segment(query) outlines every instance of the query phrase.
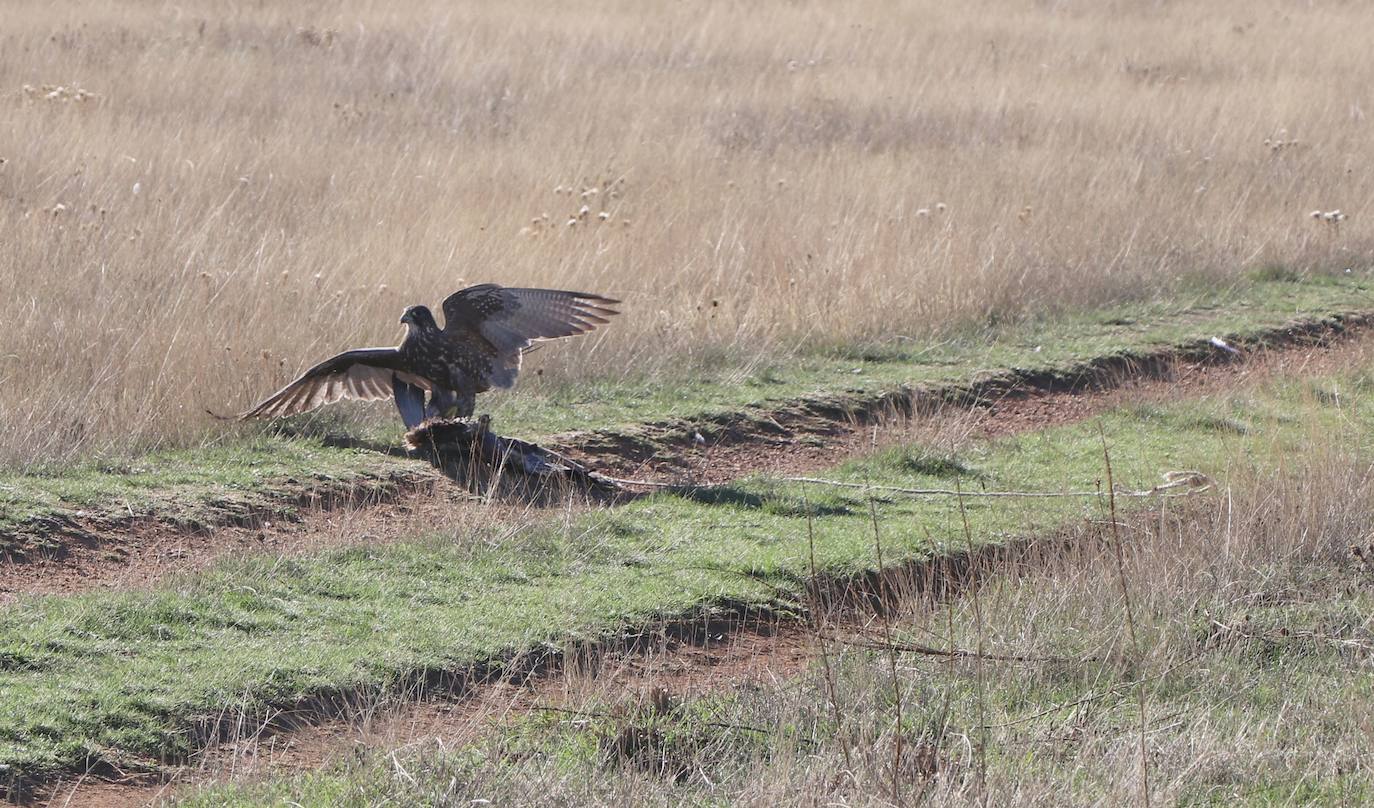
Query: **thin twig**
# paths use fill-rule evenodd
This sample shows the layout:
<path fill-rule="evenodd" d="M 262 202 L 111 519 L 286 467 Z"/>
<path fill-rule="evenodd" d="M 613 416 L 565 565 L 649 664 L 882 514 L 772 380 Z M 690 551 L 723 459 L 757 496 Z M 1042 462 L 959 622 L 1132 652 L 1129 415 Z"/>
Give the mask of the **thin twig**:
<path fill-rule="evenodd" d="M 810 477 L 782 477 L 780 481 L 870 491 L 879 491 L 916 496 L 960 496 L 968 498 L 1096 498 L 1101 496 L 1101 491 L 1040 492 L 1036 491 L 961 491 L 955 489 L 911 488 L 865 483 L 855 483 Z M 1174 489 L 1187 488 L 1184 492 L 1168 496 L 1186 496 L 1215 488 L 1215 482 L 1207 475 L 1197 471 L 1172 471 L 1164 473 L 1165 482 L 1149 489 L 1116 491 L 1115 496 L 1137 498 L 1161 495 Z M 599 478 L 614 484 L 655 488 L 672 491 L 698 491 L 719 489 L 725 486 L 712 484 L 695 485 L 639 480 L 598 475 Z"/>
<path fill-rule="evenodd" d="M 900 785 L 901 760 L 903 751 L 902 718 L 902 696 L 895 648 L 892 638 L 892 627 L 888 608 L 893 599 L 888 596 L 878 518 L 874 499 L 869 496 L 869 508 L 873 529 L 878 577 L 877 581 L 879 601 L 879 611 L 883 628 L 884 640 L 888 648 L 888 658 L 895 704 L 894 713 L 894 757 L 892 767 L 892 785 L 894 802 L 898 805 L 902 804 Z"/>
<path fill-rule="evenodd" d="M 1096 498 L 1102 496 L 1100 491 L 1043 492 L 1025 491 L 962 491 L 958 489 L 923 489 L 878 485 L 866 483 L 854 483 L 807 477 L 785 477 L 784 481 L 844 488 L 881 491 L 916 496 L 952 496 L 968 498 L 1063 498 L 1067 497 Z M 1150 489 L 1114 491 L 1114 495 L 1121 497 L 1148 497 L 1162 494 L 1167 491 L 1180 488 L 1189 489 L 1183 496 L 1213 488 L 1214 482 L 1199 471 L 1167 472 L 1165 482 Z"/>
<path fill-rule="evenodd" d="M 836 736 L 840 741 L 847 769 L 852 777 L 855 770 L 853 764 L 847 736 L 845 735 L 841 712 L 838 704 L 835 680 L 820 623 L 822 618 L 819 593 L 813 599 L 812 613 L 813 617 L 813 629 L 819 648 L 828 697 L 836 726 Z M 811 586 L 813 591 L 820 581 L 816 561 L 813 516 L 808 502 L 803 497 L 803 507 L 806 513 Z"/>
<path fill-rule="evenodd" d="M 946 624 L 948 644 L 948 660 L 946 685 L 940 710 L 940 734 L 937 740 L 936 746 L 939 750 L 944 748 L 945 739 L 949 732 L 950 715 L 957 675 L 955 650 L 957 650 L 954 629 L 954 603 L 951 598 L 946 604 Z M 927 527 L 926 536 L 928 545 L 935 546 Z"/>
<path fill-rule="evenodd" d="M 990 654 L 956 648 L 944 649 L 917 644 L 885 642 L 881 643 L 866 642 L 859 640 L 850 640 L 840 637 L 834 637 L 830 639 L 860 648 L 885 651 L 889 650 L 943 658 L 958 659 L 980 658 L 985 660 L 1031 664 L 1089 664 L 1103 661 L 1098 657 L 1075 658 L 1042 656 Z"/>
<path fill-rule="evenodd" d="M 1104 428 L 1098 423 L 1104 458 L 1113 541 L 1119 581 L 1123 596 L 1129 637 L 1139 665 L 1144 665 L 1136 629 L 1132 604 L 1124 568 L 1124 552 L 1117 522 L 1116 493 L 1114 489 L 1112 465 Z M 1137 685 L 1137 697 L 1139 708 L 1139 752 L 1140 758 L 1142 803 L 1146 808 L 1150 806 L 1149 772 L 1147 746 L 1147 709 L 1144 682 L 1142 678 Z"/>
<path fill-rule="evenodd" d="M 975 670 L 978 693 L 978 723 L 980 728 L 979 755 L 979 797 L 981 805 L 986 806 L 988 796 L 986 786 L 987 764 L 986 758 L 988 733 L 986 727 L 985 683 L 984 678 L 984 628 L 978 584 L 973 580 L 970 591 L 974 609 L 976 631 Z M 955 478 L 958 505 L 970 560 L 976 559 L 973 537 L 966 510 L 960 479 Z"/>

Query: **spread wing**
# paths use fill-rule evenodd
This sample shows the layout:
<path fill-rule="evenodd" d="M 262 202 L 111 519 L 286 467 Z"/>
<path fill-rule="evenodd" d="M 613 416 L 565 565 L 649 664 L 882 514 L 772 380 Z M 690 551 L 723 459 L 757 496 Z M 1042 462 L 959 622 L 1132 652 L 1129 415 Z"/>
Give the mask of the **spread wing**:
<path fill-rule="evenodd" d="M 399 369 L 399 351 L 395 348 L 366 348 L 344 352 L 322 362 L 306 371 L 299 377 L 251 409 L 241 414 L 238 419 L 283 417 L 303 413 L 343 399 L 372 400 L 391 398 L 393 394 L 393 378 L 398 377 L 409 383 L 425 389 L 431 388 L 429 382 Z"/>
<path fill-rule="evenodd" d="M 520 367 L 521 354 L 535 341 L 576 335 L 588 332 L 609 322 L 607 318 L 619 312 L 608 307 L 620 301 L 594 294 L 560 290 L 502 287 L 495 284 L 484 284 L 460 290 L 442 302 L 445 319 L 444 334 L 469 346 L 492 359 L 485 383 L 499 387 L 512 387 Z"/>

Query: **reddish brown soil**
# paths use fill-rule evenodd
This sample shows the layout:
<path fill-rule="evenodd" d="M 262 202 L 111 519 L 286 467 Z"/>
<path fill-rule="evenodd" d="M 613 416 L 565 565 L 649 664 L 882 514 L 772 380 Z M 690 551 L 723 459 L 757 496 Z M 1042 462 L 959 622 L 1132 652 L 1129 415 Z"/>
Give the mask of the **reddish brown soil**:
<path fill-rule="evenodd" d="M 394 748 L 429 739 L 461 742 L 511 714 L 568 703 L 572 693 L 584 697 L 590 687 L 606 693 L 647 695 L 658 687 L 677 696 L 709 691 L 724 682 L 788 678 L 803 670 L 814 653 L 815 635 L 795 622 L 761 630 L 738 627 L 703 642 L 669 642 L 645 651 L 605 656 L 583 669 L 533 677 L 524 683 L 483 684 L 457 697 L 389 705 L 356 718 L 315 723 L 289 731 L 246 730 L 236 742 L 207 750 L 192 765 L 168 774 L 171 783 L 197 783 L 226 778 L 252 778 L 315 767 L 359 747 Z M 1374 337 L 1360 337 L 1329 345 L 1289 347 L 1247 357 L 1245 362 L 1218 365 L 1182 362 L 1151 378 L 1124 379 L 1109 389 L 1057 393 L 1017 392 L 972 408 L 954 406 L 910 419 L 893 418 L 865 425 L 816 422 L 816 428 L 782 438 L 772 436 L 692 449 L 633 467 L 596 456 L 594 463 L 620 476 L 659 482 L 716 483 L 755 473 L 796 474 L 813 471 L 892 443 L 934 433 L 951 440 L 1022 433 L 1083 419 L 1120 404 L 1202 398 L 1279 376 L 1318 375 L 1367 364 Z M 3 570 L 9 592 L 65 591 L 148 584 L 167 575 L 200 567 L 224 555 L 240 552 L 293 553 L 349 542 L 379 542 L 414 533 L 418 526 L 455 525 L 471 518 L 517 520 L 538 515 L 533 506 L 481 504 L 464 495 L 415 497 L 361 511 L 316 513 L 299 523 L 260 530 L 223 530 L 198 538 L 166 531 L 118 538 L 127 555 L 111 560 L 96 550 L 47 565 L 13 565 Z M 166 782 L 96 780 L 88 777 L 59 785 L 41 801 L 51 805 L 117 806 L 146 804 L 171 793 Z M 851 622 L 844 630 L 857 631 L 863 627 Z"/>
<path fill-rule="evenodd" d="M 1227 365 L 1180 362 L 1149 378 L 1122 378 L 1109 388 L 1069 392 L 1018 391 L 972 408 L 955 405 L 912 418 L 892 417 L 864 425 L 817 419 L 783 437 L 775 434 L 736 435 L 729 443 L 661 453 L 649 462 L 634 464 L 617 457 L 566 450 L 570 456 L 617 477 L 661 483 L 718 484 L 752 474 L 797 475 L 813 472 L 895 443 L 936 438 L 948 444 L 968 438 L 1017 434 L 1082 420 L 1122 404 L 1201 397 L 1279 375 L 1318 375 L 1366 363 L 1374 337 L 1362 334 L 1338 342 L 1273 349 Z M 226 527 L 196 534 L 149 522 L 105 536 L 102 542 L 70 545 L 61 559 L 0 563 L 0 605 L 24 594 L 64 594 L 102 589 L 145 587 L 173 575 L 203 568 L 226 556 L 248 553 L 292 555 L 332 546 L 385 542 L 439 527 L 446 529 L 481 520 L 508 520 L 550 508 L 511 500 L 484 501 L 454 486 L 438 486 L 409 493 L 383 504 L 310 512 L 301 521 L 271 524 L 258 528 Z M 553 507 L 583 507 L 588 503 L 565 500 Z"/>
<path fill-rule="evenodd" d="M 892 444 L 935 435 L 951 440 L 1020 434 L 1083 420 L 1124 404 L 1199 399 L 1278 376 L 1315 376 L 1367 364 L 1374 337 L 1363 333 L 1346 340 L 1319 345 L 1290 346 L 1256 353 L 1238 362 L 1216 364 L 1191 361 L 1175 362 L 1151 377 L 1122 377 L 1108 386 L 1088 390 L 1052 392 L 1021 389 L 971 407 L 949 404 L 934 412 L 909 418 L 896 415 L 865 424 L 817 420 L 812 428 L 783 437 L 764 433 L 715 446 L 693 447 L 636 464 L 614 457 L 571 453 L 581 461 L 621 478 L 688 484 L 721 484 L 750 474 L 795 475 L 826 468 Z"/>
<path fill-rule="evenodd" d="M 86 777 L 59 784 L 39 801 L 49 806 L 133 808 L 173 797 L 178 789 L 213 780 L 251 780 L 319 767 L 359 749 L 395 749 L 438 740 L 451 747 L 472 740 L 511 717 L 542 709 L 565 709 L 594 700 L 605 704 L 652 700 L 659 692 L 677 700 L 719 691 L 722 686 L 751 682 L 774 683 L 800 675 L 815 651 L 815 636 L 799 624 L 749 625 L 702 638 L 700 642 L 662 641 L 643 652 L 621 653 L 570 664 L 555 675 L 535 676 L 522 683 L 505 681 L 481 686 L 459 696 L 387 704 L 359 712 L 353 720 L 335 720 L 284 733 L 248 727 L 238 739 L 208 749 L 193 762 L 163 779 L 132 775 L 124 781 Z"/>
<path fill-rule="evenodd" d="M 67 543 L 62 557 L 0 562 L 0 606 L 24 594 L 67 594 L 94 590 L 145 587 L 171 576 L 204 568 L 227 556 L 247 554 L 295 555 L 334 546 L 386 542 L 405 535 L 414 535 L 438 524 L 457 523 L 454 513 L 473 519 L 480 510 L 490 518 L 516 522 L 529 508 L 499 502 L 482 503 L 455 487 L 445 486 L 406 494 L 395 500 L 367 505 L 309 511 L 298 521 L 269 522 L 259 527 L 228 526 L 206 531 L 189 531 L 154 522 L 145 522 L 103 537 L 104 541 Z"/>

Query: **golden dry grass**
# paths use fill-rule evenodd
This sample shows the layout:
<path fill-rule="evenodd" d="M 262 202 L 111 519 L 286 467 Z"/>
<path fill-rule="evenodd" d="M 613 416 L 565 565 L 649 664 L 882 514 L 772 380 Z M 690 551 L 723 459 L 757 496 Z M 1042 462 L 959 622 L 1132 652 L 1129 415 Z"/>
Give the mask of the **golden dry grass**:
<path fill-rule="evenodd" d="M 952 326 L 1159 292 L 1189 276 L 1223 280 L 1260 265 L 1338 269 L 1367 257 L 1372 235 L 1364 207 L 1371 194 L 1367 36 L 1374 10 L 1362 4 L 1061 2 L 852 2 L 461 4 L 415 0 L 403 3 L 53 3 L 7 2 L 0 34 L 0 289 L 0 462 L 14 464 L 203 439 L 215 431 L 201 409 L 236 410 L 334 349 L 396 341 L 399 310 L 479 280 L 583 288 L 624 297 L 627 312 L 603 338 L 544 352 L 545 385 L 579 374 L 670 373 L 839 341 L 937 333 Z M 1338 208 L 1350 218 L 1335 225 L 1308 216 Z"/>

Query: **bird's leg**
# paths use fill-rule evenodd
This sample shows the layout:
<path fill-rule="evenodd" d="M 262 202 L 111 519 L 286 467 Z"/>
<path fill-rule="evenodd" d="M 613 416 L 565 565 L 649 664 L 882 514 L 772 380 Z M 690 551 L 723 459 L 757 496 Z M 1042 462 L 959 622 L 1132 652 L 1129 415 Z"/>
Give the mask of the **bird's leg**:
<path fill-rule="evenodd" d="M 475 408 L 475 394 L 471 393 L 456 396 L 455 412 L 456 416 L 462 418 L 472 418 Z"/>
<path fill-rule="evenodd" d="M 393 394 L 397 408 L 407 429 L 413 429 L 421 424 L 426 418 L 424 389 L 393 377 Z"/>
<path fill-rule="evenodd" d="M 432 392 L 429 403 L 426 408 L 426 417 L 465 418 L 470 418 L 475 408 L 475 394 L 469 394 L 463 395 L 447 389 L 435 387 Z"/>

